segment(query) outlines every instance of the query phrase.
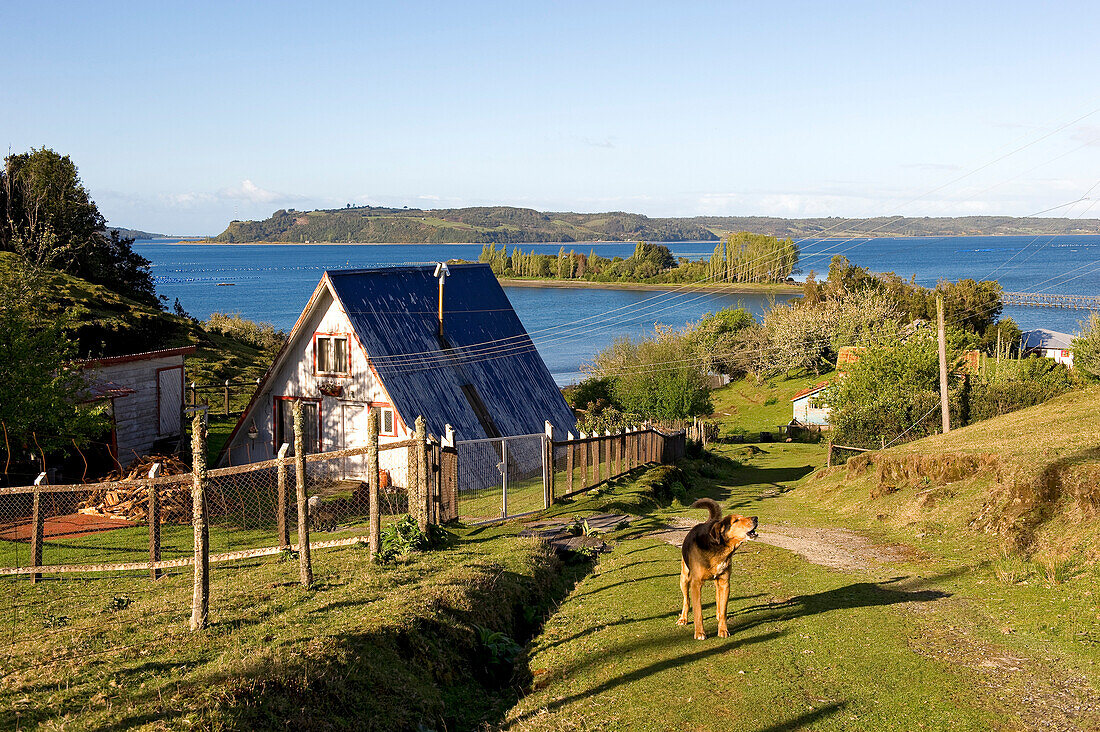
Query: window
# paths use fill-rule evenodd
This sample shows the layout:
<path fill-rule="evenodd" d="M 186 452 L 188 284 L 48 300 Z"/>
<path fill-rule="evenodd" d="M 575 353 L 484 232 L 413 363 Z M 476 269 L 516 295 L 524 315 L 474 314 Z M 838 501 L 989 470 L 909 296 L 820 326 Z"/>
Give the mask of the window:
<path fill-rule="evenodd" d="M 288 455 L 294 455 L 294 439 L 292 407 L 294 399 L 290 397 L 275 397 L 275 443 L 274 448 L 276 452 L 283 443 L 290 444 Z M 319 402 L 315 400 L 302 400 L 303 441 L 306 453 L 315 453 L 321 451 Z"/>
<path fill-rule="evenodd" d="M 323 335 L 317 334 L 314 341 L 315 371 L 318 374 L 347 375 L 349 372 L 348 341 L 347 337 L 328 334 Z"/>
<path fill-rule="evenodd" d="M 396 419 L 394 409 L 388 405 L 372 404 L 371 409 L 378 412 L 379 418 L 379 434 L 382 436 L 396 436 Z"/>

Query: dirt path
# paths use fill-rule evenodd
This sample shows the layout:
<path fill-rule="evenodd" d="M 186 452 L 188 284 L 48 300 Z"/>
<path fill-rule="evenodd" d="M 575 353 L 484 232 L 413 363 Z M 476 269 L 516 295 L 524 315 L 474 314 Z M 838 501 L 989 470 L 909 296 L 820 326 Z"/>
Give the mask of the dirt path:
<path fill-rule="evenodd" d="M 775 525 L 760 525 L 757 541 L 797 553 L 809 562 L 842 571 L 866 571 L 915 557 L 915 552 L 911 548 L 898 545 L 883 545 L 874 543 L 855 531 L 842 528 L 817 528 Z M 680 546 L 687 533 L 697 522 L 690 519 L 676 519 L 663 529 L 656 531 L 652 535 L 674 546 Z"/>

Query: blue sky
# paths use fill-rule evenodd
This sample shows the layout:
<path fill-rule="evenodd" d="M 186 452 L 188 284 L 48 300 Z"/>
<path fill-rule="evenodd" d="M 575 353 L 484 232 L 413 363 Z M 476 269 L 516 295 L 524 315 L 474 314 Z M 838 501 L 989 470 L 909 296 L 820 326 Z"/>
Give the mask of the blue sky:
<path fill-rule="evenodd" d="M 656 215 L 1025 215 L 1080 198 L 1100 177 L 1100 112 L 1041 140 L 1062 124 L 1100 108 L 1097 11 L 1086 3 L 588 3 L 231 3 L 11 2 L 0 5 L 6 79 L 0 87 L 0 143 L 16 152 L 43 145 L 72 156 L 99 207 L 113 224 L 169 233 L 218 233 L 231 218 L 261 218 L 282 207 L 305 209 L 367 203 L 424 207 L 507 204 L 554 210 L 624 210 Z M 1090 201 L 1057 210 L 1057 214 L 1100 216 Z M 1004 159 L 924 197 L 927 192 L 1008 153 Z"/>

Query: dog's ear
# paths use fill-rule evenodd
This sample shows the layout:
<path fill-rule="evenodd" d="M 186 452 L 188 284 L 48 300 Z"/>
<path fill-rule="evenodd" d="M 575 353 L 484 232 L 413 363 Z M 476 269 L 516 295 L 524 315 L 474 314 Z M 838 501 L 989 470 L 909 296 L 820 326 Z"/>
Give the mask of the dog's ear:
<path fill-rule="evenodd" d="M 724 536 L 732 517 L 732 514 L 714 522 L 711 527 L 709 532 L 711 540 L 716 544 L 724 543 Z"/>

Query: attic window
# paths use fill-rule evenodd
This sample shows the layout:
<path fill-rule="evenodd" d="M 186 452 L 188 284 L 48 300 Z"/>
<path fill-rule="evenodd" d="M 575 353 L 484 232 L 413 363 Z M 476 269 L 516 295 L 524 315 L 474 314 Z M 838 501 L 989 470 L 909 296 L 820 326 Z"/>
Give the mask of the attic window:
<path fill-rule="evenodd" d="M 348 375 L 349 371 L 348 354 L 348 340 L 346 336 L 340 336 L 329 334 L 317 334 L 315 338 L 314 346 L 315 362 L 315 372 L 320 375 Z"/>

